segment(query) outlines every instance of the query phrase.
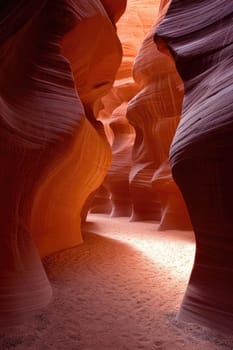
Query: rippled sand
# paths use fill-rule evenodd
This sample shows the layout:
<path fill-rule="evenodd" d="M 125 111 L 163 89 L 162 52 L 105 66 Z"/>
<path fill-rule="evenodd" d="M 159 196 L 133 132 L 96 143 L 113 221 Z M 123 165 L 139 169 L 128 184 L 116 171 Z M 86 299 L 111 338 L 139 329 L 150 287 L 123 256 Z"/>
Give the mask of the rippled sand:
<path fill-rule="evenodd" d="M 90 215 L 84 227 L 84 244 L 53 255 L 45 259 L 44 263 L 54 291 L 54 298 L 48 308 L 20 327 L 10 328 L 0 332 L 0 349 L 29 350 L 169 350 L 185 349 L 190 350 L 210 350 L 233 349 L 233 338 L 224 335 L 197 325 L 181 323 L 176 321 L 175 317 L 183 296 L 192 266 L 195 247 L 192 231 L 171 231 L 157 232 L 157 222 L 138 222 L 130 223 L 127 218 L 111 218 L 101 215 Z"/>

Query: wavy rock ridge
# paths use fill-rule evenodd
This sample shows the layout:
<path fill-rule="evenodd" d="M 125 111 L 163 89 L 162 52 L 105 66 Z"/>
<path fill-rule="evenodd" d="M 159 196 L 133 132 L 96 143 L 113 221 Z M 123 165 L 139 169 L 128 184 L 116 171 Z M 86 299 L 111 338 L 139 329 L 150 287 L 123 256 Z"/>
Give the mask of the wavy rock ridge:
<path fill-rule="evenodd" d="M 130 123 L 135 127 L 136 133 L 136 140 L 133 151 L 133 164 L 130 175 L 130 180 L 134 201 L 134 220 L 156 219 L 160 221 L 159 230 L 174 229 L 188 229 L 191 227 L 187 211 L 180 193 L 172 178 L 170 168 L 168 162 L 168 158 L 170 145 L 180 118 L 183 95 L 183 85 L 177 72 L 173 60 L 170 56 L 168 51 L 165 47 L 163 52 L 159 51 L 153 40 L 154 32 L 165 15 L 167 8 L 167 2 L 161 2 L 160 6 L 158 19 L 147 34 L 136 57 L 133 70 L 134 78 L 140 87 L 140 92 L 133 97 L 128 106 L 127 117 Z"/>
<path fill-rule="evenodd" d="M 84 0 L 32 1 L 20 0 L 1 5 L 0 20 L 0 57 L 1 61 L 0 82 L 0 160 L 1 164 L 0 179 L 0 327 L 21 323 L 51 300 L 52 291 L 40 258 L 59 250 L 71 247 L 82 242 L 81 223 L 85 218 L 96 190 L 102 185 L 95 210 L 111 211 L 112 216 L 131 216 L 131 220 L 160 220 L 160 229 L 190 229 L 189 217 L 181 193 L 185 200 L 196 236 L 196 254 L 193 268 L 178 318 L 231 332 L 233 325 L 233 261 L 232 160 L 233 104 L 232 100 L 233 62 L 232 6 L 229 1 L 161 1 L 159 8 L 159 1 L 128 1 L 127 13 L 117 30 L 116 23 L 126 9 L 126 0 Z M 122 49 L 116 30 L 122 34 L 124 58 L 121 65 Z M 158 9 L 160 14 L 154 25 L 150 28 Z M 171 141 L 170 160 L 172 176 L 168 159 Z"/>
<path fill-rule="evenodd" d="M 228 1 L 188 1 L 182 2 L 173 0 L 163 21 L 157 31 L 155 39 L 161 38 L 166 41 L 174 58 L 179 74 L 184 82 L 185 94 L 181 121 L 178 128 L 171 148 L 170 157 L 174 179 L 180 188 L 186 201 L 196 236 L 196 254 L 193 269 L 179 315 L 179 319 L 197 322 L 212 327 L 232 332 L 233 322 L 233 304 L 232 300 L 233 284 L 233 222 L 232 199 L 233 191 L 232 182 L 233 170 L 232 163 L 233 103 L 232 99 L 233 83 L 233 72 L 232 68 L 233 58 L 233 36 L 232 25 L 233 13 L 232 4 Z"/>
<path fill-rule="evenodd" d="M 110 194 L 110 199 L 106 199 L 107 204 L 110 200 L 112 205 L 111 216 L 128 216 L 133 221 L 160 220 L 160 230 L 171 229 L 186 229 L 191 227 L 186 208 L 180 192 L 172 178 L 168 160 L 170 144 L 173 137 L 180 117 L 183 94 L 183 86 L 175 67 L 173 60 L 168 54 L 161 54 L 153 42 L 154 31 L 164 16 L 167 9 L 167 2 L 155 2 L 150 0 L 141 2 L 130 0 L 127 4 L 127 10 L 117 25 L 124 52 L 122 63 L 118 71 L 114 85 L 110 93 L 102 99 L 104 107 L 99 116 L 104 123 L 113 154 L 112 164 L 105 179 L 104 184 Z M 98 211 L 98 200 L 103 201 L 103 197 L 96 197 L 93 207 L 94 212 Z M 158 12 L 159 16 L 154 25 L 150 28 Z M 108 209 L 108 207 L 99 206 L 99 210 Z"/>
<path fill-rule="evenodd" d="M 44 0 L 29 2 L 21 0 L 16 4 L 10 3 L 5 5 L 0 15 L 1 35 L 0 42 L 1 48 L 0 107 L 1 123 L 0 159 L 1 163 L 0 182 L 1 205 L 0 266 L 0 326 L 5 326 L 20 322 L 41 307 L 47 304 L 51 297 L 51 288 L 42 267 L 38 253 L 43 256 L 64 248 L 70 247 L 82 242 L 80 227 L 82 207 L 90 193 L 100 185 L 110 164 L 111 158 L 110 148 L 105 137 L 100 124 L 95 122 L 95 112 L 99 104 L 99 100 L 111 87 L 116 73 L 121 61 L 122 51 L 113 21 L 125 10 L 126 1 L 121 1 L 112 7 L 108 1 L 82 1 L 61 0 L 54 2 Z"/>

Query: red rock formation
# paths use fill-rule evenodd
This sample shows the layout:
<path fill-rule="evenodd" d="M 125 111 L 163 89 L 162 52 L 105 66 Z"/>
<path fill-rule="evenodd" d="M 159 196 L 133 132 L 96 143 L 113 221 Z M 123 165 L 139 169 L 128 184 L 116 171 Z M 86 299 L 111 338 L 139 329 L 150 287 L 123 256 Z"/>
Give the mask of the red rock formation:
<path fill-rule="evenodd" d="M 111 215 L 115 217 L 118 216 L 130 216 L 132 211 L 132 202 L 129 190 L 129 175 L 132 157 L 131 156 L 134 139 L 134 129 L 129 124 L 125 116 L 126 115 L 127 101 L 113 111 L 111 118 L 108 122 L 113 133 L 112 154 L 112 164 L 105 179 L 105 184 L 111 193 L 112 209 Z"/>
<path fill-rule="evenodd" d="M 40 307 L 47 304 L 51 296 L 51 290 L 37 253 L 32 242 L 32 235 L 41 256 L 60 250 L 82 242 L 80 228 L 80 213 L 86 199 L 101 183 L 110 163 L 110 150 L 99 122 L 95 122 L 95 113 L 99 105 L 99 99 L 110 89 L 121 58 L 121 46 L 116 34 L 115 29 L 100 1 L 86 0 L 77 1 L 61 0 L 53 2 L 47 0 L 29 2 L 21 0 L 14 4 L 5 5 L 0 15 L 1 31 L 0 44 L 1 50 L 0 103 L 1 123 L 0 158 L 2 169 L 0 174 L 1 212 L 0 261 L 0 301 L 0 326 L 20 322 Z M 106 1 L 106 9 L 111 12 L 112 18 L 118 17 L 124 7 L 124 0 L 120 5 L 109 8 Z"/>
<path fill-rule="evenodd" d="M 138 91 L 139 87 L 132 78 L 132 68 L 135 57 L 141 43 L 157 12 L 158 4 L 155 5 L 154 1 L 150 0 L 138 2 L 131 0 L 127 2 L 127 10 L 117 25 L 118 33 L 122 43 L 124 53 L 122 63 L 118 71 L 114 85 L 110 93 L 103 98 L 104 109 L 99 116 L 105 125 L 105 129 L 107 133 L 112 149 L 113 156 L 112 165 L 105 180 L 105 183 L 111 193 L 111 198 L 113 206 L 112 216 L 130 216 L 132 211 L 132 194 L 135 198 L 135 191 L 129 191 L 129 176 L 132 164 L 132 143 L 134 139 L 134 130 L 128 122 L 126 118 L 126 110 L 128 102 Z M 140 199 L 141 202 L 145 197 L 147 203 L 144 192 Z"/>
<path fill-rule="evenodd" d="M 196 254 L 193 269 L 179 315 L 179 319 L 199 323 L 222 330 L 232 332 L 233 324 L 233 303 L 232 299 L 233 287 L 233 215 L 232 206 L 233 188 L 232 183 L 233 169 L 231 160 L 233 149 L 232 135 L 233 131 L 233 107 L 232 98 L 233 86 L 232 53 L 233 39 L 232 24 L 233 14 L 231 1 L 188 1 L 184 2 L 173 0 L 164 20 L 158 29 L 156 39 L 161 38 L 167 42 L 175 60 L 177 68 L 185 86 L 185 96 L 183 106 L 182 118 L 178 128 L 172 145 L 170 158 L 174 178 L 181 190 L 186 201 L 196 236 Z"/>
<path fill-rule="evenodd" d="M 51 164 L 51 173 L 39 188 L 33 205 L 32 228 L 37 245 L 43 255 L 59 249 L 74 245 L 81 241 L 80 224 L 80 212 L 87 197 L 101 182 L 109 164 L 110 156 L 107 143 L 84 117 L 73 143 L 69 149 L 68 154 L 64 154 L 64 160 L 60 158 L 56 164 Z M 61 46 L 63 55 L 68 59 L 74 77 L 75 87 L 82 102 L 87 118 L 96 126 L 97 130 L 101 129 L 101 123 L 96 123 L 94 111 L 99 100 L 110 89 L 121 58 L 121 47 L 114 28 L 109 22 L 109 20 L 98 1 L 90 1 L 77 4 L 70 10 L 77 11 L 81 19 L 75 13 L 73 28 L 62 39 Z M 52 203 L 57 203 L 62 200 L 63 204 L 56 207 L 50 205 L 47 200 L 48 195 Z M 42 213 L 46 211 L 46 219 L 40 220 L 37 212 Z M 56 232 L 56 246 L 55 248 L 53 232 Z M 95 46 L 90 44 L 95 36 Z M 54 222 L 55 212 L 59 219 Z M 69 235 L 64 234 L 65 230 L 69 230 Z M 76 41 L 81 36 L 83 40 Z M 98 172 L 95 164 L 98 164 Z M 59 214 L 58 210 L 63 212 Z"/>
<path fill-rule="evenodd" d="M 148 219 L 155 219 L 160 220 L 161 215 L 160 229 L 185 229 L 190 228 L 190 223 L 183 200 L 179 191 L 171 176 L 168 160 L 169 148 L 180 117 L 183 94 L 183 86 L 175 67 L 174 63 L 167 52 L 161 53 L 154 44 L 153 37 L 155 31 L 158 24 L 164 16 L 167 10 L 167 7 L 163 1 L 160 8 L 160 15 L 157 21 L 147 34 L 136 58 L 133 71 L 135 80 L 140 85 L 141 91 L 129 102 L 127 117 L 136 130 L 136 141 L 134 147 L 134 164 L 132 168 L 130 177 L 131 189 L 134 201 L 134 218 L 143 220 Z"/>
<path fill-rule="evenodd" d="M 95 213 L 110 214 L 112 211 L 112 205 L 110 197 L 110 193 L 106 187 L 105 184 L 102 184 L 98 189 L 95 194 L 94 199 L 93 199 L 91 204 L 90 213 Z"/>
<path fill-rule="evenodd" d="M 120 18 L 124 12 L 126 8 L 127 2 L 127 0 L 122 0 L 114 1 L 114 2 L 111 0 L 100 0 L 108 14 L 109 17 L 112 21 L 114 25 Z"/>

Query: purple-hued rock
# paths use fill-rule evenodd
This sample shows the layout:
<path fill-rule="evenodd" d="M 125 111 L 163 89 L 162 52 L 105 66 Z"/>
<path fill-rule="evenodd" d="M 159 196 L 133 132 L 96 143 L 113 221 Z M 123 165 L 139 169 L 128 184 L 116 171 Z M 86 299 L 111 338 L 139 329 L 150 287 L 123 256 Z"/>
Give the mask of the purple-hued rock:
<path fill-rule="evenodd" d="M 233 331 L 233 207 L 232 203 L 233 195 L 233 164 L 232 160 L 233 148 L 233 34 L 232 26 L 233 14 L 232 2 L 226 0 L 200 1 L 183 1 L 173 0 L 163 21 L 157 31 L 154 41 L 163 39 L 168 45 L 176 63 L 177 69 L 184 83 L 185 89 L 182 117 L 172 144 L 170 154 L 170 161 L 174 178 L 182 192 L 188 208 L 196 236 L 196 252 L 194 264 L 190 279 L 178 317 L 179 319 L 199 323 L 225 331 Z"/>

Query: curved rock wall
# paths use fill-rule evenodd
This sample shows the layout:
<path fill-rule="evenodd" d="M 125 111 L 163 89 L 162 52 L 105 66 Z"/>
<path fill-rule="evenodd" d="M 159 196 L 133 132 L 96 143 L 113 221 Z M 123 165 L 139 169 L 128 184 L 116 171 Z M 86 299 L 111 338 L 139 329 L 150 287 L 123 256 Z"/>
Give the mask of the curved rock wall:
<path fill-rule="evenodd" d="M 112 209 L 111 216 L 128 216 L 135 221 L 136 217 L 135 213 L 139 195 L 135 195 L 136 189 L 129 184 L 130 173 L 132 166 L 132 150 L 135 137 L 135 131 L 126 118 L 126 112 L 128 103 L 139 90 L 140 88 L 134 80 L 132 76 L 132 69 L 137 52 L 158 11 L 159 1 L 150 0 L 144 1 L 129 0 L 127 3 L 127 10 L 117 24 L 117 31 L 122 43 L 123 51 L 123 59 L 117 74 L 115 82 L 111 92 L 102 99 L 104 108 L 99 115 L 100 120 L 105 124 L 105 129 L 109 139 L 112 149 L 113 158 L 112 163 L 104 183 L 108 188 L 111 194 Z M 143 196 L 140 195 L 140 201 L 145 200 L 146 204 L 148 200 L 148 193 L 143 192 Z M 144 215 L 141 219 L 146 218 L 146 210 L 152 206 L 147 205 L 144 211 Z M 134 208 L 132 216 L 132 203 Z M 93 204 L 95 207 L 95 200 Z"/>
<path fill-rule="evenodd" d="M 185 94 L 181 121 L 172 144 L 170 159 L 174 178 L 181 190 L 186 201 L 196 236 L 196 254 L 193 269 L 179 315 L 180 319 L 199 323 L 222 330 L 232 332 L 233 322 L 233 303 L 232 299 L 233 287 L 233 213 L 232 206 L 233 188 L 232 184 L 233 170 L 232 164 L 233 144 L 232 138 L 233 130 L 233 103 L 232 99 L 233 85 L 233 72 L 232 68 L 233 58 L 233 33 L 232 29 L 233 11 L 231 1 L 182 1 L 173 0 L 164 20 L 157 31 L 156 41 L 163 39 L 167 42 L 172 53 L 179 73 L 184 82 Z"/>
<path fill-rule="evenodd" d="M 116 33 L 116 23 L 126 8 L 126 0 L 84 0 L 32 1 L 21 0 L 1 5 L 0 22 L 1 27 L 0 46 L 1 67 L 0 78 L 0 163 L 0 203 L 1 207 L 0 238 L 0 327 L 19 323 L 49 302 L 52 291 L 39 257 L 82 243 L 80 225 L 88 210 L 92 198 L 110 168 L 100 193 L 101 210 L 111 211 L 113 216 L 130 216 L 133 208 L 132 220 L 160 219 L 160 229 L 190 229 L 189 218 L 179 188 L 184 196 L 196 235 L 196 255 L 190 279 L 179 314 L 179 319 L 200 323 L 226 331 L 232 331 L 233 319 L 233 256 L 232 167 L 231 156 L 233 152 L 232 54 L 233 38 L 232 28 L 233 10 L 229 1 L 161 1 L 158 20 L 149 30 L 159 7 L 159 1 L 129 1 L 127 11 L 117 29 L 123 43 L 124 57 L 121 66 L 122 48 Z M 172 178 L 168 158 L 171 141 L 170 162 L 175 183 Z"/>
<path fill-rule="evenodd" d="M 19 0 L 17 4 L 11 3 L 4 5 L 0 15 L 1 30 L 0 47 L 2 68 L 0 74 L 0 122 L 1 134 L 0 147 L 1 151 L 0 194 L 1 211 L 0 260 L 0 326 L 18 323 L 49 301 L 51 296 L 51 288 L 42 267 L 37 250 L 41 256 L 81 243 L 80 219 L 81 210 L 86 199 L 101 183 L 111 162 L 111 153 L 100 123 L 95 121 L 95 114 L 99 107 L 99 100 L 111 87 L 122 56 L 121 46 L 112 21 L 120 16 L 125 7 L 126 1 L 119 1 L 117 6 L 112 6 L 108 1 L 90 0 L 72 1 L 68 0 L 48 1 L 33 1 Z M 32 238 L 37 246 L 36 250 Z"/>
<path fill-rule="evenodd" d="M 105 184 L 111 194 L 112 209 L 111 216 L 115 217 L 122 216 L 131 216 L 132 208 L 132 201 L 129 189 L 129 174 L 132 163 L 132 156 L 131 156 L 135 135 L 133 127 L 129 124 L 125 116 L 126 116 L 127 102 L 124 102 L 114 110 L 108 122 L 113 134 L 112 153 L 112 163 L 105 179 Z"/>
<path fill-rule="evenodd" d="M 183 95 L 183 84 L 178 74 L 174 62 L 165 46 L 163 52 L 159 51 L 153 40 L 154 32 L 165 15 L 168 5 L 163 1 L 160 5 L 160 10 L 158 19 L 146 36 L 136 58 L 133 70 L 134 78 L 140 87 L 140 92 L 129 102 L 127 116 L 130 123 L 135 127 L 136 133 L 136 139 L 133 151 L 133 164 L 130 175 L 130 180 L 131 190 L 133 195 L 134 207 L 133 219 L 137 220 L 156 219 L 160 221 L 159 229 L 190 229 L 191 227 L 186 208 L 181 195 L 177 187 L 172 178 L 168 160 L 169 151 L 170 145 L 180 118 Z"/>

